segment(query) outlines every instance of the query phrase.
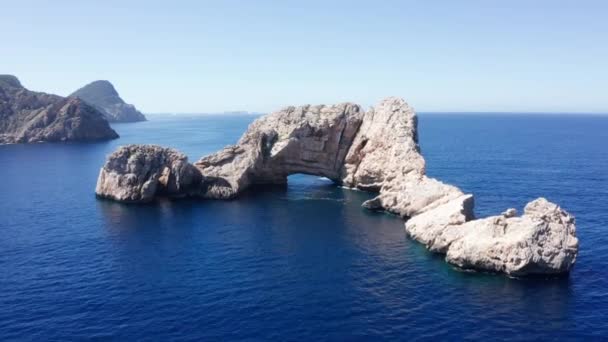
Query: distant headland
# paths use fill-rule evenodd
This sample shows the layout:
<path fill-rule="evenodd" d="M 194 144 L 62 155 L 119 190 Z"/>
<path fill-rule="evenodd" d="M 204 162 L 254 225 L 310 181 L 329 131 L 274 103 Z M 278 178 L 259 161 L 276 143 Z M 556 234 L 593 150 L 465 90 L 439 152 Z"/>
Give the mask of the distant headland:
<path fill-rule="evenodd" d="M 146 117 L 132 105 L 124 102 L 112 84 L 106 80 L 99 80 L 90 83 L 72 93 L 70 96 L 74 97 L 78 97 L 99 110 L 109 122 L 132 122 L 145 121 Z"/>
<path fill-rule="evenodd" d="M 107 140 L 118 138 L 118 134 L 112 129 L 101 112 L 81 99 L 73 97 L 67 97 L 31 91 L 22 86 L 17 77 L 10 75 L 0 75 L 0 144 L 46 142 Z"/>

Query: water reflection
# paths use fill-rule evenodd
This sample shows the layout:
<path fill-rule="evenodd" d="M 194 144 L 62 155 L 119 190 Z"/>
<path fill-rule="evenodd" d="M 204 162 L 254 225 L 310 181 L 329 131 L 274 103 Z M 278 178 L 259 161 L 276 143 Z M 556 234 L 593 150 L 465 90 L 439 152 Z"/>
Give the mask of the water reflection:
<path fill-rule="evenodd" d="M 117 250 L 116 262 L 123 263 L 125 281 L 161 281 L 169 273 L 188 278 L 188 282 L 219 295 L 246 299 L 256 293 L 278 296 L 307 298 L 308 305 L 320 306 L 320 313 L 348 312 L 369 322 L 384 324 L 389 320 L 402 327 L 405 321 L 419 321 L 424 317 L 440 317 L 444 324 L 459 326 L 473 338 L 484 330 L 475 323 L 482 320 L 493 321 L 494 326 L 514 321 L 508 317 L 516 313 L 525 316 L 524 322 L 535 321 L 541 326 L 549 320 L 554 327 L 566 324 L 573 307 L 570 278 L 555 278 L 511 279 L 503 276 L 462 272 L 445 263 L 443 257 L 429 252 L 421 245 L 406 237 L 401 219 L 391 215 L 366 211 L 359 205 L 372 194 L 338 188 L 326 180 L 309 177 L 293 181 L 287 186 L 258 187 L 244 193 L 237 201 L 218 201 L 194 199 L 162 200 L 146 205 L 128 205 L 101 200 L 96 204 Z M 433 335 L 437 324 L 421 324 L 414 332 Z M 458 307 L 444 307 L 445 298 L 458 302 Z M 470 316 L 461 323 L 463 313 Z M 431 297 L 444 299 L 435 303 Z"/>

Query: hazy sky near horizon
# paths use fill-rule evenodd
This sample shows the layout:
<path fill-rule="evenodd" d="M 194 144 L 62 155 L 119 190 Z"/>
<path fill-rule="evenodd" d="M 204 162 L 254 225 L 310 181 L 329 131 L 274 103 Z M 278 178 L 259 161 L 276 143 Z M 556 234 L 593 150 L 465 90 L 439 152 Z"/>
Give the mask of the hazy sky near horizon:
<path fill-rule="evenodd" d="M 355 102 L 368 106 L 387 96 L 402 96 L 419 111 L 485 111 L 608 112 L 608 1 L 511 0 L 507 1 L 209 1 L 16 1 L 0 0 L 3 38 L 0 47 L 0 73 L 15 74 L 28 89 L 66 95 L 92 80 L 107 79 L 113 82 L 122 97 L 145 112 L 215 112 L 239 110 L 268 112 L 289 104 Z"/>

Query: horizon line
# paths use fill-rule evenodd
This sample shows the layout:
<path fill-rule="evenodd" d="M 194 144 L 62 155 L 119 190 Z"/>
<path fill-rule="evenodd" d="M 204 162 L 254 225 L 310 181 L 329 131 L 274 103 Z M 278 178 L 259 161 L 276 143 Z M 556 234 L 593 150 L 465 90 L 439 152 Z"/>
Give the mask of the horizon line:
<path fill-rule="evenodd" d="M 460 110 L 456 111 L 416 111 L 416 114 L 431 115 L 451 114 L 466 115 L 578 115 L 601 116 L 608 115 L 608 111 L 604 112 L 576 112 L 558 111 L 554 112 L 550 111 L 465 111 Z M 190 112 L 145 112 L 144 115 L 267 115 L 276 111 L 263 112 L 261 111 L 245 111 L 247 110 L 240 111 L 212 111 Z"/>

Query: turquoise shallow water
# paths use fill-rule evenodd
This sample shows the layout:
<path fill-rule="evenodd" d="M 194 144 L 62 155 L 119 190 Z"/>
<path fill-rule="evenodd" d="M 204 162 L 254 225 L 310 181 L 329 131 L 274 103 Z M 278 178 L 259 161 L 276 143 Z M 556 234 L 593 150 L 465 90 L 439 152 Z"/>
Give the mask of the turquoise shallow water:
<path fill-rule="evenodd" d="M 150 205 L 126 205 L 96 199 L 93 193 L 98 171 L 107 154 L 126 143 L 154 143 L 176 147 L 195 159 L 236 141 L 254 117 L 241 115 L 217 116 L 150 116 L 150 122 L 114 125 L 122 139 L 109 142 L 86 144 L 49 144 L 0 146 L 0 233 L 0 340 L 76 340 L 88 338 L 103 340 L 224 340 L 247 339 L 312 340 L 442 338 L 566 339 L 608 336 L 608 171 L 608 117 L 599 116 L 422 114 L 419 125 L 422 151 L 427 160 L 428 174 L 476 194 L 476 213 L 481 216 L 499 213 L 508 207 L 522 208 L 526 202 L 543 194 L 576 215 L 581 248 L 577 264 L 569 277 L 555 278 L 512 279 L 503 276 L 459 272 L 405 236 L 402 222 L 393 216 L 368 212 L 359 207 L 370 194 L 342 189 L 319 177 L 296 175 L 289 178 L 289 186 L 249 192 L 238 201 L 164 200 Z"/>

